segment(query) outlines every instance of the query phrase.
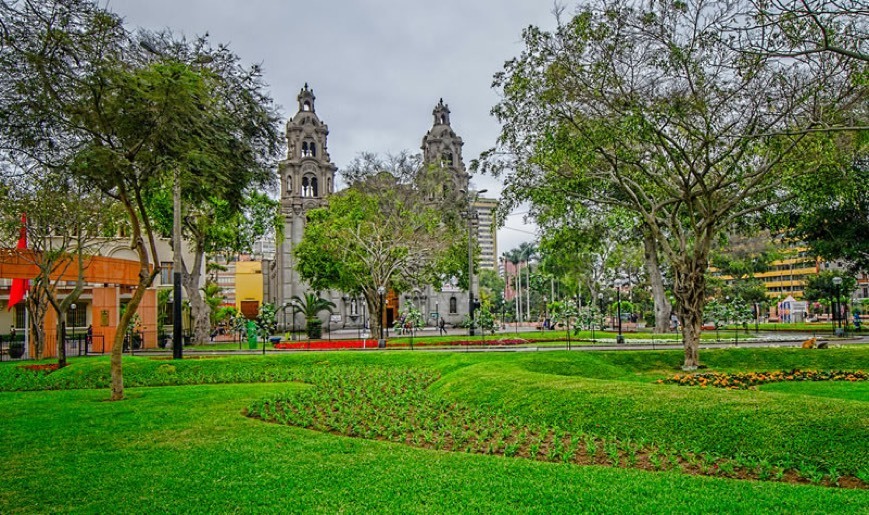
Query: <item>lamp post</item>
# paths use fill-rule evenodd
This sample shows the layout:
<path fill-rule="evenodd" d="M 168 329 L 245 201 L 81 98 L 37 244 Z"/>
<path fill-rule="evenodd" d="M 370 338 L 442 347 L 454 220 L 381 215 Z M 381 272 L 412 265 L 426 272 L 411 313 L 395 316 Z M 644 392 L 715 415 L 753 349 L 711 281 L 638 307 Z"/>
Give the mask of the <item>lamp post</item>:
<path fill-rule="evenodd" d="M 469 336 L 474 336 L 474 311 L 473 276 L 473 221 L 476 217 L 476 211 L 473 210 L 473 204 L 481 194 L 486 193 L 487 189 L 476 191 L 472 196 L 468 191 L 467 198 L 468 239 L 468 302 L 469 324 Z"/>
<path fill-rule="evenodd" d="M 597 297 L 598 299 L 598 304 L 599 312 L 603 320 L 603 313 L 604 315 L 603 306 L 603 300 L 604 296 L 602 292 L 600 292 Z M 592 341 L 594 342 L 596 341 L 594 335 L 594 323 L 595 321 L 593 316 L 592 321 Z M 603 330 L 603 326 L 601 329 Z"/>
<path fill-rule="evenodd" d="M 385 348 L 384 327 L 384 297 L 386 290 L 383 286 L 379 286 L 377 289 L 380 301 L 380 314 L 379 312 L 380 320 L 379 324 L 380 328 L 380 334 L 378 342 L 378 348 Z"/>
<path fill-rule="evenodd" d="M 173 230 L 172 237 L 173 261 L 173 359 L 182 359 L 183 353 L 182 348 L 183 344 L 182 335 L 183 328 L 182 321 L 182 297 L 181 270 L 182 266 L 181 245 L 181 186 L 180 167 L 175 166 L 173 172 Z M 139 41 L 140 46 L 148 52 L 157 56 L 164 57 L 164 53 L 146 40 Z M 200 63 L 207 63 L 214 59 L 209 56 L 199 56 L 196 61 Z"/>
<path fill-rule="evenodd" d="M 622 284 L 620 281 L 615 283 L 615 286 L 617 294 L 617 323 L 618 327 L 617 344 L 624 344 L 625 342 L 622 333 L 621 309 L 620 296 L 620 292 Z"/>
<path fill-rule="evenodd" d="M 831 309 L 834 309 L 834 324 L 834 332 L 836 336 L 842 336 L 843 332 L 841 326 L 841 292 L 842 278 L 838 276 L 832 278 L 833 285 L 835 286 L 835 299 L 833 303 L 831 303 Z"/>

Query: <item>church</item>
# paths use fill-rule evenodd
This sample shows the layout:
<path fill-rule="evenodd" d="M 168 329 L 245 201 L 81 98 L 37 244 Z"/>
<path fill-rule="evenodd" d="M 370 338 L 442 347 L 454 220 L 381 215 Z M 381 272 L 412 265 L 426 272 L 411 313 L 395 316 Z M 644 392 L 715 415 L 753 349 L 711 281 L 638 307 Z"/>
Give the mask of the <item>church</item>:
<path fill-rule="evenodd" d="M 284 240 L 276 250 L 275 261 L 264 269 L 268 275 L 265 279 L 267 302 L 273 302 L 279 307 L 288 303 L 293 296 L 303 296 L 311 289 L 296 271 L 293 249 L 302 239 L 307 211 L 325 206 L 329 196 L 335 192 L 335 174 L 338 168 L 330 159 L 327 142 L 329 131 L 327 125 L 316 115 L 314 91 L 305 84 L 298 96 L 298 111 L 286 125 L 287 157 L 279 163 L 281 213 L 284 218 Z M 408 292 L 389 292 L 383 321 L 389 328 L 408 305 L 413 305 L 426 317 L 427 325 L 434 326 L 440 316 L 449 325 L 461 325 L 468 313 L 468 293 L 449 282 L 438 289 L 429 287 Z M 423 137 L 421 147 L 424 163 L 441 163 L 450 170 L 459 189 L 468 191 L 469 179 L 462 157 L 463 141 L 450 126 L 450 110 L 441 99 L 432 112 L 434 125 Z M 332 301 L 337 307 L 329 319 L 324 319 L 324 326 L 330 330 L 347 329 L 360 329 L 368 326 L 369 314 L 363 297 L 337 291 L 319 292 L 320 296 Z M 474 205 L 472 222 L 480 219 L 480 212 L 490 221 L 493 203 Z M 484 238 L 477 237 L 477 241 L 492 241 L 491 226 L 487 224 Z M 278 322 L 290 321 L 291 312 L 284 317 L 279 309 Z M 302 324 L 300 318 L 295 323 Z"/>

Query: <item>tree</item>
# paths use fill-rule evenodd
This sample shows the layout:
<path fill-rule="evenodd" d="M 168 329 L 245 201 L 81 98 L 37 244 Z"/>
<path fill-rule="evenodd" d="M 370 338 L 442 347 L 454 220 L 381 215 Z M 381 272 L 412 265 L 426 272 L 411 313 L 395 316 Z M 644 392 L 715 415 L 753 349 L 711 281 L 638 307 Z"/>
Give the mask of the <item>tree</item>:
<path fill-rule="evenodd" d="M 182 283 L 190 303 L 195 341 L 206 341 L 211 330 L 211 316 L 213 312 L 206 297 L 200 293 L 202 266 L 207 256 L 212 254 L 235 255 L 242 253 L 249 253 L 255 241 L 271 231 L 279 235 L 283 227 L 282 218 L 279 211 L 279 202 L 260 192 L 249 191 L 237 206 L 221 198 L 207 197 L 197 204 L 192 201 L 184 203 L 186 214 L 183 218 L 183 231 L 193 253 L 193 261 L 190 266 L 182 259 Z M 173 219 L 171 192 L 163 190 L 151 198 L 156 224 L 163 236 L 171 235 Z"/>
<path fill-rule="evenodd" d="M 869 6 L 862 0 L 750 0 L 743 23 L 733 25 L 742 31 L 738 49 L 749 53 L 790 58 L 797 58 L 825 52 L 833 53 L 859 61 L 869 61 Z"/>
<path fill-rule="evenodd" d="M 21 176 L 4 182 L 0 202 L 3 234 L 0 240 L 8 242 L 4 247 L 13 248 L 11 242 L 18 238 L 23 213 L 25 218 L 29 253 L 23 254 L 38 270 L 37 276 L 33 278 L 28 302 L 34 328 L 36 355 L 41 358 L 45 348 L 44 317 L 49 306 L 55 311 L 57 323 L 57 355 L 59 367 L 67 365 L 63 341 L 65 316 L 71 305 L 77 301 L 85 286 L 84 276 L 88 257 L 98 252 L 105 239 L 101 238 L 107 226 L 112 227 L 113 217 L 119 215 L 110 201 L 98 192 L 74 182 L 67 176 L 25 173 Z M 68 291 L 70 273 L 75 276 L 72 289 Z"/>
<path fill-rule="evenodd" d="M 378 287 L 399 292 L 423 285 L 440 285 L 445 277 L 456 276 L 467 286 L 466 235 L 460 215 L 464 199 L 450 194 L 441 197 L 439 191 L 425 188 L 431 178 L 442 171 L 423 167 L 405 180 L 386 172 L 370 172 L 358 177 L 347 189 L 329 197 L 329 206 L 309 211 L 302 241 L 294 248 L 299 274 L 315 289 L 331 288 L 364 295 L 375 325 L 371 328 L 376 334 L 382 323 L 376 315 L 383 312 Z"/>
<path fill-rule="evenodd" d="M 841 261 L 852 271 L 869 270 L 869 239 L 865 235 L 869 233 L 869 158 L 865 157 L 848 166 L 830 168 L 791 184 L 791 188 L 795 195 L 794 201 L 781 209 L 773 219 L 773 223 L 795 240 L 805 242 L 813 255 L 828 261 Z M 861 142 L 866 153 L 869 140 Z"/>
<path fill-rule="evenodd" d="M 519 268 L 519 264 L 521 261 L 521 257 L 518 249 L 515 248 L 502 254 L 502 258 L 505 262 L 505 279 L 508 281 L 512 280 L 511 286 L 514 292 L 515 318 L 517 322 L 521 320 L 522 308 L 521 310 L 520 278 L 521 272 Z M 506 262 L 510 262 L 513 266 L 514 275 L 511 277 L 506 268 Z"/>
<path fill-rule="evenodd" d="M 526 274 L 526 281 L 525 285 L 526 289 L 526 301 L 525 305 L 526 311 L 526 320 L 531 320 L 531 268 L 532 260 L 536 260 L 538 257 L 538 250 L 536 244 L 531 242 L 522 242 L 518 248 L 518 255 L 520 262 L 525 264 Z M 521 285 L 521 273 L 520 275 L 520 287 Z"/>
<path fill-rule="evenodd" d="M 763 304 L 767 302 L 766 287 L 758 275 L 769 270 L 773 261 L 783 259 L 784 251 L 772 243 L 772 237 L 768 231 L 761 231 L 751 236 L 733 235 L 722 238 L 721 244 L 712 250 L 710 261 L 716 275 L 727 277 L 729 286 L 722 281 L 717 291 L 710 290 L 710 294 L 723 298 L 728 296 L 734 299 L 738 298 L 751 304 Z M 710 285 L 715 284 L 715 278 L 709 278 Z"/>
<path fill-rule="evenodd" d="M 277 319 L 276 308 L 273 303 L 263 303 L 259 308 L 255 323 L 259 337 L 260 337 L 264 343 L 276 330 L 277 326 Z"/>
<path fill-rule="evenodd" d="M 777 228 L 787 231 L 792 238 L 807 243 L 814 255 L 827 260 L 844 260 L 853 271 L 869 268 L 869 245 L 862 235 L 869 231 L 869 204 L 865 193 L 869 187 L 869 166 L 867 162 L 867 120 L 864 109 L 861 117 L 851 122 L 852 128 L 863 130 L 862 136 L 854 142 L 845 140 L 840 143 L 843 151 L 854 157 L 842 166 L 825 168 L 790 185 L 796 199 L 778 220 Z M 866 65 L 869 61 L 869 6 L 862 0 L 750 0 L 744 18 L 733 25 L 739 32 L 736 48 L 744 53 L 782 59 L 794 59 L 816 66 L 811 58 L 817 54 L 836 54 L 846 63 L 864 72 L 855 79 L 865 86 L 867 82 Z"/>
<path fill-rule="evenodd" d="M 496 271 L 487 269 L 482 269 L 478 272 L 481 302 L 488 304 L 494 313 L 502 313 L 506 311 L 506 305 L 504 300 L 505 282 Z"/>
<path fill-rule="evenodd" d="M 200 185 L 199 191 L 227 199 L 234 190 L 240 196 L 238 177 L 249 173 L 241 167 L 255 165 L 269 158 L 265 149 L 276 151 L 273 120 L 250 110 L 270 100 L 257 88 L 258 67 L 237 81 L 227 80 L 220 63 L 237 63 L 224 46 L 206 56 L 216 64 L 211 72 L 185 58 L 211 49 L 174 41 L 175 52 L 155 63 L 139 44 L 140 38 L 127 33 L 120 18 L 87 0 L 52 0 L 41 2 L 21 1 L 0 2 L 0 16 L 3 21 L 0 87 L 4 92 L 0 106 L 0 137 L 8 159 L 31 159 L 52 173 L 69 171 L 78 182 L 91 185 L 120 204 L 127 215 L 131 246 L 139 258 L 139 282 L 119 323 L 111 355 L 111 399 L 123 399 L 121 359 L 124 335 L 145 292 L 161 269 L 148 197 L 179 175 L 186 188 Z M 268 140 L 275 141 L 275 149 L 269 149 Z"/>
<path fill-rule="evenodd" d="M 832 136 L 813 131 L 829 124 L 846 125 L 852 106 L 866 91 L 853 77 L 854 69 L 835 54 L 812 55 L 813 68 L 800 62 L 787 65 L 762 57 L 749 58 L 731 48 L 730 23 L 740 15 L 739 4 L 701 0 L 662 2 L 648 0 L 627 5 L 598 0 L 548 33 L 532 26 L 524 32 L 526 48 L 519 58 L 508 61 L 493 83 L 503 91 L 503 99 L 492 111 L 503 124 L 498 148 L 483 155 L 484 170 L 506 174 L 507 184 L 529 175 L 546 174 L 550 181 L 566 180 L 576 188 L 573 193 L 591 203 L 618 206 L 630 211 L 646 226 L 673 273 L 673 287 L 685 343 L 684 369 L 692 370 L 699 365 L 698 349 L 705 293 L 705 275 L 712 243 L 729 226 L 788 198 L 780 193 L 785 178 L 817 170 L 824 158 L 840 157 L 834 153 L 813 152 L 813 159 L 799 165 L 787 159 L 804 145 L 835 147 Z"/>
<path fill-rule="evenodd" d="M 838 302 L 850 302 L 850 295 L 855 289 L 857 285 L 855 277 L 851 274 L 843 271 L 825 271 L 808 278 L 804 292 L 804 298 L 809 301 L 819 301 L 827 299 L 834 299 Z M 841 285 L 837 287 L 832 280 L 836 277 L 841 278 Z"/>
<path fill-rule="evenodd" d="M 305 316 L 307 336 L 312 339 L 320 338 L 322 334 L 322 323 L 318 317 L 321 312 L 326 311 L 332 314 L 337 306 L 332 302 L 327 299 L 321 298 L 318 294 L 307 292 L 304 297 L 292 296 L 291 303 L 295 311 L 301 313 Z"/>
<path fill-rule="evenodd" d="M 672 308 L 667 297 L 657 247 L 651 233 L 637 217 L 624 209 L 602 206 L 575 194 L 582 185 L 581 181 L 571 182 L 571 178 L 560 176 L 555 181 L 549 174 L 521 174 L 504 189 L 502 202 L 506 209 L 530 203 L 529 216 L 533 217 L 541 229 L 540 247 L 544 250 L 542 262 L 544 268 L 571 282 L 583 283 L 594 300 L 600 288 L 617 275 L 629 275 L 640 267 L 625 266 L 633 255 L 632 249 L 638 248 L 637 241 L 643 241 L 643 261 L 654 301 L 656 320 L 656 332 L 667 332 Z M 578 285 L 573 291 L 579 291 Z"/>

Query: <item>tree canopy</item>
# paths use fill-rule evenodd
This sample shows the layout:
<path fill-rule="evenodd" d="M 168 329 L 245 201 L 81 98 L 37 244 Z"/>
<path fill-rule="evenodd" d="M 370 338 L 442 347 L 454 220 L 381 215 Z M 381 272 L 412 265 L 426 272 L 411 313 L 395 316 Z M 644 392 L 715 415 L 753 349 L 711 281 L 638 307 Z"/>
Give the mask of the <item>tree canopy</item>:
<path fill-rule="evenodd" d="M 458 200 L 453 197 L 434 197 L 431 191 L 417 187 L 417 183 L 402 183 L 389 172 L 363 175 L 347 189 L 329 197 L 328 206 L 308 212 L 303 238 L 294 250 L 300 275 L 316 290 L 331 289 L 364 294 L 372 314 L 380 312 L 379 288 L 401 291 L 426 285 L 440 286 L 445 277 L 460 276 L 467 267 L 466 248 L 467 236 L 462 230 Z M 425 167 L 418 172 L 422 177 L 429 172 Z"/>
<path fill-rule="evenodd" d="M 712 243 L 726 229 L 788 198 L 782 192 L 786 178 L 811 172 L 840 158 L 833 136 L 815 129 L 849 125 L 855 105 L 865 98 L 865 88 L 853 77 L 859 68 L 840 54 L 820 53 L 787 62 L 768 56 L 749 56 L 732 48 L 736 37 L 730 28 L 746 4 L 700 0 L 662 2 L 642 0 L 628 4 L 603 0 L 589 3 L 550 32 L 532 26 L 524 32 L 525 50 L 495 76 L 494 84 L 503 94 L 503 99 L 492 111 L 503 125 L 498 147 L 483 155 L 482 169 L 503 175 L 508 185 L 534 184 L 542 176 L 551 184 L 564 184 L 571 196 L 589 204 L 617 206 L 634 213 L 649 232 L 672 270 L 674 291 L 685 337 L 685 369 L 699 365 L 697 347 L 705 297 L 705 275 Z M 788 158 L 799 152 L 813 158 L 797 162 Z M 834 151 L 807 151 L 806 146 Z"/>
<path fill-rule="evenodd" d="M 123 336 L 146 289 L 161 270 L 148 198 L 179 174 L 191 202 L 208 194 L 238 205 L 247 186 L 271 182 L 271 161 L 276 157 L 279 142 L 275 111 L 261 81 L 259 67 L 245 69 L 227 47 L 211 48 L 203 37 L 193 42 L 148 34 L 130 34 L 119 17 L 88 0 L 12 1 L 0 3 L 0 18 L 3 22 L 0 85 L 0 138 L 5 159 L 18 163 L 36 162 L 48 173 L 68 173 L 119 202 L 125 210 L 131 235 L 131 246 L 139 257 L 140 281 L 121 319 L 112 349 L 112 399 L 122 399 L 121 353 Z"/>

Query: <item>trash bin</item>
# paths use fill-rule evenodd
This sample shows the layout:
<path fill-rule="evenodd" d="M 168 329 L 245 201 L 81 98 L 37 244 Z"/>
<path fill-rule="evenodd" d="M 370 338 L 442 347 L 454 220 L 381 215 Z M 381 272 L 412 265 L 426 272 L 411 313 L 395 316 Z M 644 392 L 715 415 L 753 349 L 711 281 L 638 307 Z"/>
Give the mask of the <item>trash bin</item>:
<path fill-rule="evenodd" d="M 246 330 L 249 349 L 257 349 L 257 332 L 255 323 L 252 321 L 248 321 Z"/>

